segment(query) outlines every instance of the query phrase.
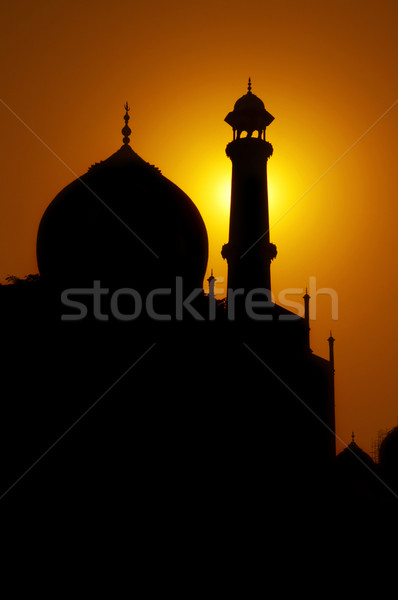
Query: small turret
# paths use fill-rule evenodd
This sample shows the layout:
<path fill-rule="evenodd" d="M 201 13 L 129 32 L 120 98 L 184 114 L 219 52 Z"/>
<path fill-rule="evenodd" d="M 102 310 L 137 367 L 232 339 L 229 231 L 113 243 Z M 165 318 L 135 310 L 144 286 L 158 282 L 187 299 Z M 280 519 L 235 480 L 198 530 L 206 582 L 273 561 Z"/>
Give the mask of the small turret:
<path fill-rule="evenodd" d="M 240 139 L 243 132 L 247 132 L 247 137 L 253 137 L 254 132 L 258 132 L 258 137 L 265 141 L 265 132 L 266 128 L 275 118 L 266 110 L 263 101 L 251 92 L 251 80 L 249 77 L 248 88 L 248 93 L 237 100 L 234 106 L 234 110 L 228 114 L 225 120 L 233 129 L 233 139 Z"/>
<path fill-rule="evenodd" d="M 216 279 L 213 275 L 213 270 L 212 268 L 210 277 L 207 280 L 209 284 L 209 298 L 210 300 L 214 300 L 215 298 L 215 289 L 214 291 Z"/>
<path fill-rule="evenodd" d="M 310 336 L 309 315 L 309 305 L 310 297 L 308 293 L 307 294 L 307 289 L 306 287 L 306 292 L 304 296 L 303 295 L 304 303 L 304 318 L 306 326 L 306 344 L 308 351 L 310 348 Z"/>
<path fill-rule="evenodd" d="M 329 346 L 329 361 L 331 364 L 334 373 L 334 344 L 335 340 L 332 335 L 332 333 L 330 330 L 330 337 L 328 338 Z"/>

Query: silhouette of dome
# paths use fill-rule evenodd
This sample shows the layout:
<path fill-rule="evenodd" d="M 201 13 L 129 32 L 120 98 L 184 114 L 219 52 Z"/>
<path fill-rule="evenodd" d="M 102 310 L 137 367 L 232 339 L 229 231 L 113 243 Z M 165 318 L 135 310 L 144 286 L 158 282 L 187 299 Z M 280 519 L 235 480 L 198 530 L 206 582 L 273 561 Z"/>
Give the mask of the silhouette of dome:
<path fill-rule="evenodd" d="M 345 470 L 356 471 L 361 470 L 367 467 L 374 470 L 375 464 L 372 458 L 355 443 L 354 439 L 354 435 L 353 433 L 351 443 L 341 452 L 337 455 L 336 460 L 338 467 Z"/>
<path fill-rule="evenodd" d="M 92 166 L 87 173 L 64 188 L 49 205 L 40 222 L 37 240 L 37 260 L 42 279 L 51 283 L 72 286 L 90 284 L 95 280 L 111 285 L 127 285 L 136 289 L 164 287 L 174 287 L 176 275 L 184 278 L 184 288 L 201 288 L 206 269 L 208 253 L 208 241 L 206 229 L 200 213 L 189 197 L 155 168 L 137 155 L 128 144 L 131 131 L 128 125 L 128 105 L 126 105 L 125 126 L 122 130 L 124 145 L 107 159 Z"/>

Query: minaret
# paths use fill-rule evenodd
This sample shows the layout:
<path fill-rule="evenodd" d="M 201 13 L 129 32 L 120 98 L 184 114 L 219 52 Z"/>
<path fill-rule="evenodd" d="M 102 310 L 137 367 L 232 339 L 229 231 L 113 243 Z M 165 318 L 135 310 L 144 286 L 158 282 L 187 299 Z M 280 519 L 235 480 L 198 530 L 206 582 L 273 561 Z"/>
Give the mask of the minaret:
<path fill-rule="evenodd" d="M 233 129 L 233 140 L 226 146 L 226 153 L 232 162 L 232 177 L 229 240 L 222 248 L 222 256 L 228 261 L 228 293 L 243 287 L 245 294 L 256 288 L 271 290 L 270 271 L 270 263 L 276 255 L 276 246 L 270 243 L 267 179 L 267 160 L 272 155 L 273 149 L 271 145 L 265 138 L 266 127 L 273 121 L 274 117 L 266 111 L 263 102 L 251 92 L 251 81 L 249 78 L 248 92 L 236 102 L 233 111 L 228 114 L 225 120 Z"/>

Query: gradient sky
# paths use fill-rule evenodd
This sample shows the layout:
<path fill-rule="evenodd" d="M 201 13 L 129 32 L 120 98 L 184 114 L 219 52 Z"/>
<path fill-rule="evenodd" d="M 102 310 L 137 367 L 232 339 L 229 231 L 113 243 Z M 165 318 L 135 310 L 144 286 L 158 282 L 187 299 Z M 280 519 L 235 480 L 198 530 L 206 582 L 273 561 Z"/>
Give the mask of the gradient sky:
<path fill-rule="evenodd" d="M 278 246 L 278 255 L 272 266 L 272 286 L 276 298 L 289 287 L 297 292 L 289 298 L 299 302 L 312 277 L 318 288 L 332 288 L 338 295 L 338 319 L 333 321 L 329 297 L 316 298 L 316 319 L 311 322 L 312 350 L 327 358 L 329 329 L 335 338 L 337 437 L 349 444 L 354 429 L 357 443 L 369 453 L 379 431 L 396 426 L 398 417 L 397 367 L 398 345 L 397 277 L 398 267 L 398 199 L 396 191 L 398 115 L 398 5 L 396 0 L 295 1 L 231 0 L 153 2 L 49 0 L 2 0 L 0 24 L 1 93 L 0 278 L 37 272 L 35 253 L 36 232 L 42 213 L 54 196 L 69 182 L 118 149 L 122 143 L 123 105 L 127 99 L 131 106 L 131 145 L 141 157 L 160 168 L 163 174 L 182 188 L 198 206 L 206 223 L 210 241 L 209 273 L 212 267 L 222 295 L 227 266 L 220 256 L 221 245 L 227 242 L 231 164 L 224 151 L 232 133 L 224 118 L 238 98 L 246 92 L 248 76 L 252 77 L 253 93 L 262 98 L 268 111 L 276 118 L 266 132 L 275 152 L 268 165 L 270 202 L 271 240 Z M 223 373 L 218 373 L 217 390 L 221 395 Z"/>

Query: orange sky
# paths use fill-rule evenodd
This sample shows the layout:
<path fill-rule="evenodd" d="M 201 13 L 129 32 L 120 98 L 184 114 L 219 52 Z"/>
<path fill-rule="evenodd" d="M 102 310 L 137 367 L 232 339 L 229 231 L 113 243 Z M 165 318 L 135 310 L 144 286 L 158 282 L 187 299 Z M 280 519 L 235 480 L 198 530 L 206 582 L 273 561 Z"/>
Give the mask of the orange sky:
<path fill-rule="evenodd" d="M 232 132 L 224 120 L 237 98 L 245 93 L 249 75 L 253 81 L 253 92 L 262 98 L 275 120 L 266 132 L 275 152 L 269 162 L 271 239 L 279 249 L 272 267 L 272 284 L 276 298 L 286 288 L 304 288 L 314 276 L 318 288 L 333 288 L 338 294 L 338 319 L 333 322 L 328 298 L 317 298 L 317 319 L 311 324 L 312 348 L 318 354 L 327 358 L 330 327 L 336 340 L 336 412 L 338 437 L 347 443 L 354 428 L 357 443 L 369 452 L 379 430 L 397 425 L 398 409 L 396 377 L 398 346 L 397 278 L 398 256 L 396 173 L 398 118 L 398 5 L 396 0 L 366 1 L 312 1 L 222 0 L 150 2 L 50 0 L 2 0 L 0 24 L 1 98 L 0 281 L 10 274 L 21 276 L 37 272 L 35 253 L 36 232 L 43 211 L 59 190 L 94 163 L 109 156 L 121 146 L 124 101 L 131 103 L 132 147 L 185 191 L 198 206 L 207 225 L 210 241 L 209 269 L 213 268 L 221 292 L 227 268 L 219 253 L 228 236 L 230 161 L 224 154 Z"/>

